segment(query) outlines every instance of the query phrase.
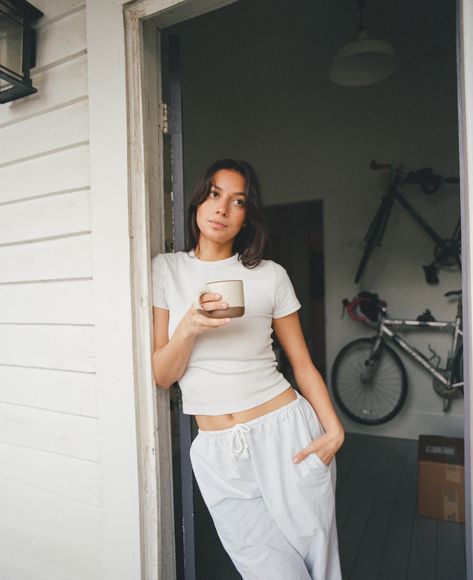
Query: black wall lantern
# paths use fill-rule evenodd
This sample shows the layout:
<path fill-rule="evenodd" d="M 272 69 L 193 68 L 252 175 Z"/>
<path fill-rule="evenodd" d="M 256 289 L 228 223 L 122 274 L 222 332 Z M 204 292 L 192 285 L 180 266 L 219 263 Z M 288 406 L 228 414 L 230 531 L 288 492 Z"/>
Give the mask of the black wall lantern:
<path fill-rule="evenodd" d="M 32 85 L 30 77 L 30 69 L 35 66 L 36 54 L 36 33 L 31 27 L 32 22 L 43 16 L 42 12 L 24 0 L 0 0 L 0 103 L 4 103 L 18 99 L 38 91 Z"/>

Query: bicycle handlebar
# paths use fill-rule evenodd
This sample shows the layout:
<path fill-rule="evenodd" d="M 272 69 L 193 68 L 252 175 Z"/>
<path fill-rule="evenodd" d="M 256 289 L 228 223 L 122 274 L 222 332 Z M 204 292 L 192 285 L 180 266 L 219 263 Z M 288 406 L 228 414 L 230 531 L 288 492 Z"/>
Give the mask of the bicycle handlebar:
<path fill-rule="evenodd" d="M 378 163 L 374 160 L 372 160 L 370 164 L 370 169 L 373 170 L 388 169 L 392 169 L 394 165 L 390 164 L 382 164 Z"/>
<path fill-rule="evenodd" d="M 391 170 L 396 169 L 401 174 L 405 175 L 404 183 L 418 184 L 424 193 L 429 194 L 434 194 L 443 183 L 456 184 L 460 182 L 459 178 L 455 177 L 445 177 L 433 173 L 433 169 L 429 167 L 407 172 L 402 170 L 400 166 L 395 168 L 394 164 L 383 164 L 372 160 L 370 164 L 370 169 L 373 170 L 389 169 Z"/>
<path fill-rule="evenodd" d="M 376 324 L 379 320 L 380 311 L 387 306 L 387 302 L 379 298 L 377 294 L 365 291 L 361 291 L 351 300 L 345 298 L 341 301 L 343 306 L 342 315 L 346 311 L 351 318 L 356 321 L 360 321 L 371 325 Z"/>

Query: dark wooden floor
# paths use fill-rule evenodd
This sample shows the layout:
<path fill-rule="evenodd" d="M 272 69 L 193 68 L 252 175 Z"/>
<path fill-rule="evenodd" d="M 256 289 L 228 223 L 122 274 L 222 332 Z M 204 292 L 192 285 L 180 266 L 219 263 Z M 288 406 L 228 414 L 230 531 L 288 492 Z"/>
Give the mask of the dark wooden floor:
<path fill-rule="evenodd" d="M 416 516 L 417 478 L 417 441 L 347 433 L 344 445 L 337 454 L 337 520 L 343 576 L 343 580 L 462 580 L 466 578 L 464 525 Z M 195 527 L 197 580 L 237 580 L 241 578 L 221 545 L 208 512 L 197 489 L 195 496 Z"/>

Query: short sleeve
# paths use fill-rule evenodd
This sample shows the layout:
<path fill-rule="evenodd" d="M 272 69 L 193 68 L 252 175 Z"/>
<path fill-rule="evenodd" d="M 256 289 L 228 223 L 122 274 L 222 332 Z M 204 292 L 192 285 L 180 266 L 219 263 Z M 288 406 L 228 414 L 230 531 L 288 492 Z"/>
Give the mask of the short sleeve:
<path fill-rule="evenodd" d="M 152 260 L 152 287 L 153 301 L 152 299 L 153 306 L 169 310 L 166 288 L 166 260 L 162 254 L 157 254 Z"/>
<path fill-rule="evenodd" d="M 295 293 L 294 288 L 285 268 L 274 262 L 275 276 L 274 301 L 274 305 L 272 317 L 275 318 L 279 318 L 288 315 L 302 307 Z"/>

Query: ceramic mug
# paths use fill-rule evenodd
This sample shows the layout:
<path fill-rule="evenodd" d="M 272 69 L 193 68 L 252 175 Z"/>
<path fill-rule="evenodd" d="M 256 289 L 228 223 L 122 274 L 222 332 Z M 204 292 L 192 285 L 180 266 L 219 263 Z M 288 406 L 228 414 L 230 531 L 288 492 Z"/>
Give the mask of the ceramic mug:
<path fill-rule="evenodd" d="M 207 282 L 199 291 L 194 300 L 194 307 L 200 312 L 211 318 L 234 318 L 243 316 L 245 311 L 244 300 L 243 280 L 221 280 L 217 281 Z M 228 304 L 227 308 L 208 311 L 202 309 L 200 302 L 201 296 L 206 293 L 211 293 L 220 294 L 220 300 Z"/>

